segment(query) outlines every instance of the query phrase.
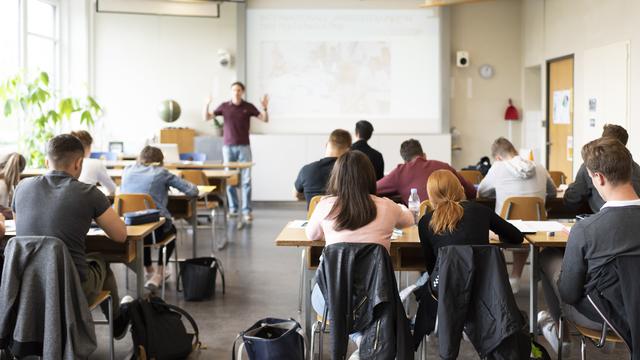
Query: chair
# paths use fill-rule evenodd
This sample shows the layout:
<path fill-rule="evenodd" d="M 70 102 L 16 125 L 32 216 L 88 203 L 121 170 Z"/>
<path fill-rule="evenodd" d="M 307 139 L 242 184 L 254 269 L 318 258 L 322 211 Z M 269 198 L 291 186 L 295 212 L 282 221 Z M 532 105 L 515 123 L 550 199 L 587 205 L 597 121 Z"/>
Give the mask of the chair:
<path fill-rule="evenodd" d="M 433 210 L 433 206 L 431 204 L 429 200 L 425 200 L 421 202 L 420 206 L 419 217 L 421 218 L 426 212 L 431 211 Z"/>
<path fill-rule="evenodd" d="M 180 152 L 179 157 L 181 161 L 189 161 L 202 162 L 206 161 L 207 157 L 205 153 L 191 152 L 187 153 L 181 153 Z"/>
<path fill-rule="evenodd" d="M 299 289 L 298 308 L 298 312 L 301 313 L 302 311 L 303 302 L 304 282 L 304 276 L 303 276 L 305 269 L 305 263 L 307 251 L 305 247 L 301 252 L 301 259 L 300 276 Z M 307 220 L 310 219 L 316 206 L 324 195 L 316 195 L 310 200 L 307 213 Z"/>
<path fill-rule="evenodd" d="M 521 197 L 510 197 L 506 199 L 503 204 L 500 216 L 505 219 L 516 219 L 528 221 L 540 221 L 548 219 L 545 207 L 544 199 L 532 196 L 529 197 L 523 196 Z"/>
<path fill-rule="evenodd" d="M 111 161 L 117 161 L 118 159 L 119 154 L 114 152 L 91 152 L 90 157 L 90 158 Z"/>
<path fill-rule="evenodd" d="M 477 170 L 461 170 L 457 173 L 468 182 L 475 185 L 479 184 L 482 180 L 483 176 L 481 172 Z"/>
<path fill-rule="evenodd" d="M 109 358 L 113 360 L 115 359 L 114 344 L 113 324 L 113 320 L 112 307 L 113 299 L 109 291 L 101 291 L 93 302 L 89 306 L 89 310 L 92 311 L 102 304 L 106 301 L 108 308 L 108 315 L 106 320 L 94 320 L 94 324 L 105 324 L 109 326 Z"/>
<path fill-rule="evenodd" d="M 150 195 L 146 194 L 119 194 L 115 196 L 114 207 L 119 216 L 123 216 L 123 213 L 157 208 Z M 162 249 L 164 263 L 163 272 L 165 268 L 167 263 L 166 252 L 166 246 L 173 241 L 176 245 L 174 249 L 175 261 L 175 266 L 174 270 L 176 278 L 178 279 L 178 251 L 175 234 L 169 234 L 159 241 L 155 238 L 155 232 L 152 233 L 153 243 L 151 244 L 144 244 L 144 247 L 155 249 Z M 164 299 L 165 291 L 165 274 L 163 273 L 162 276 L 162 281 L 161 298 Z M 126 279 L 128 286 L 128 267 Z M 142 254 L 138 254 L 138 256 L 142 256 Z"/>
<path fill-rule="evenodd" d="M 556 187 L 557 189 L 561 184 L 566 184 L 566 180 L 567 178 L 565 174 L 563 172 L 559 171 L 549 171 L 549 174 L 552 180 Z"/>

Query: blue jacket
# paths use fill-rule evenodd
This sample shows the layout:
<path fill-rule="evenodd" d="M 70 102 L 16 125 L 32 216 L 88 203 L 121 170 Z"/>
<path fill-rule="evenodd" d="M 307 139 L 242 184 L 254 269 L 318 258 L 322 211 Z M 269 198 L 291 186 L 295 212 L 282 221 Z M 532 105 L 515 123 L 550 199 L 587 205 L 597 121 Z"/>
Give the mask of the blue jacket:
<path fill-rule="evenodd" d="M 151 196 L 162 216 L 169 220 L 172 218 L 170 213 L 167 208 L 168 198 L 168 192 L 171 187 L 176 189 L 184 193 L 189 196 L 198 196 L 198 186 L 184 180 L 160 166 L 148 166 L 140 164 L 136 164 L 125 168 L 122 177 L 122 182 L 120 186 L 120 193 L 125 194 L 143 193 Z"/>

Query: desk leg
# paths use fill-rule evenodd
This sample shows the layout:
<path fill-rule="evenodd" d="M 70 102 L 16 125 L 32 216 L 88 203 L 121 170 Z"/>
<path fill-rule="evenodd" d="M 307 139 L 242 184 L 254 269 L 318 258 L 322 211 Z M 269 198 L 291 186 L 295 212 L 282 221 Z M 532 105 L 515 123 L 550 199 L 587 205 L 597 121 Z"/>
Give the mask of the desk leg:
<path fill-rule="evenodd" d="M 537 320 L 538 304 L 537 306 L 538 298 L 538 279 L 539 273 L 538 268 L 539 264 L 539 249 L 531 243 L 530 246 L 531 259 L 530 270 L 530 332 L 534 339 L 534 341 L 537 334 Z"/>
<path fill-rule="evenodd" d="M 224 201 L 223 202 L 223 222 L 222 237 L 221 242 L 219 242 L 217 246 L 218 250 L 222 250 L 227 244 L 227 240 L 228 218 L 227 220 L 228 212 L 228 197 L 226 189 L 227 187 L 227 179 L 221 179 L 221 192 L 223 196 Z"/>
<path fill-rule="evenodd" d="M 144 262 L 143 260 L 144 256 L 143 243 L 144 243 L 143 239 L 136 239 L 136 257 L 135 261 L 136 283 L 137 297 L 139 298 L 144 296 Z"/>
<path fill-rule="evenodd" d="M 197 258 L 197 199 L 193 197 L 190 201 L 191 211 L 192 213 L 191 222 L 193 234 L 192 235 L 192 246 L 193 258 Z"/>
<path fill-rule="evenodd" d="M 310 269 L 308 269 L 305 265 L 305 269 L 303 273 L 304 279 L 304 291 L 303 295 L 304 299 L 304 307 L 303 311 L 304 317 L 304 325 L 305 337 L 308 349 L 310 349 L 312 345 L 310 340 L 311 338 L 311 332 L 312 326 L 315 321 L 313 314 L 314 312 L 311 302 L 311 292 L 315 283 L 313 283 L 314 271 Z M 311 355 L 313 351 L 311 348 Z"/>

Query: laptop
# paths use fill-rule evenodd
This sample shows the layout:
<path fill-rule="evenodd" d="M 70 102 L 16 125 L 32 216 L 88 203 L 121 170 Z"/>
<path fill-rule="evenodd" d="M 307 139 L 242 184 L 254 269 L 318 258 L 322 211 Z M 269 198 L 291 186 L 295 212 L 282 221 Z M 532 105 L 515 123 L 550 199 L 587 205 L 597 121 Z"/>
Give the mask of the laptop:
<path fill-rule="evenodd" d="M 153 144 L 152 146 L 159 148 L 162 152 L 164 157 L 164 164 L 171 163 L 180 163 L 179 153 L 177 144 L 168 144 L 164 143 L 162 144 Z"/>

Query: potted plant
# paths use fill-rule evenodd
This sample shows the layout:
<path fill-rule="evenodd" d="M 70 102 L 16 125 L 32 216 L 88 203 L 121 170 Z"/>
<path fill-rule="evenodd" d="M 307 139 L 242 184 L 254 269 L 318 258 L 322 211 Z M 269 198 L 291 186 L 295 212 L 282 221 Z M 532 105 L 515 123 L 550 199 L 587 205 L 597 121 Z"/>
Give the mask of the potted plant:
<path fill-rule="evenodd" d="M 48 73 L 42 72 L 30 80 L 21 72 L 3 81 L 0 85 L 0 109 L 5 118 L 15 121 L 22 121 L 26 124 L 28 129 L 26 134 L 22 134 L 20 141 L 22 149 L 26 150 L 24 155 L 28 158 L 29 165 L 33 167 L 43 167 L 44 165 L 46 143 L 53 137 L 60 124 L 64 120 L 79 119 L 80 124 L 92 126 L 102 111 L 101 107 L 91 96 L 81 97 L 62 97 L 50 87 Z"/>

